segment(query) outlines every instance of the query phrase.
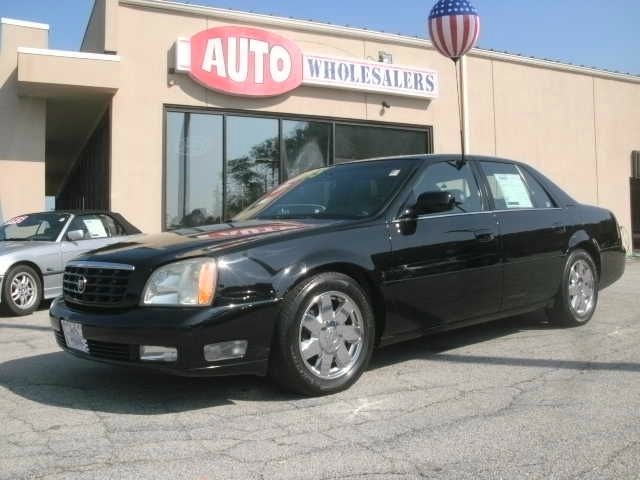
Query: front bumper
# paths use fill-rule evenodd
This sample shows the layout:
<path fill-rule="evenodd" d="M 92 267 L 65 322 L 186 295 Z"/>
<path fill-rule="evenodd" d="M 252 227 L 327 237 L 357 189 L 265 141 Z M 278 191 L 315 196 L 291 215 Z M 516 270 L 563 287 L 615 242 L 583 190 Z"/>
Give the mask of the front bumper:
<path fill-rule="evenodd" d="M 50 320 L 58 345 L 64 350 L 80 358 L 119 365 L 143 367 L 183 376 L 215 376 L 248 374 L 253 375 L 265 375 L 267 371 L 272 332 L 277 316 L 277 302 L 273 301 L 229 307 L 214 307 L 205 309 L 185 308 L 137 308 L 122 312 L 91 312 L 72 309 L 61 299 L 56 299 L 50 307 Z M 205 361 L 203 350 L 205 345 L 236 340 L 247 340 L 248 346 L 245 356 L 241 359 L 212 362 Z M 139 345 L 150 345 L 176 348 L 178 352 L 177 361 L 169 363 L 140 361 Z M 82 333 L 88 345 L 89 354 L 68 347 L 60 324 L 61 320 L 82 324 Z"/>

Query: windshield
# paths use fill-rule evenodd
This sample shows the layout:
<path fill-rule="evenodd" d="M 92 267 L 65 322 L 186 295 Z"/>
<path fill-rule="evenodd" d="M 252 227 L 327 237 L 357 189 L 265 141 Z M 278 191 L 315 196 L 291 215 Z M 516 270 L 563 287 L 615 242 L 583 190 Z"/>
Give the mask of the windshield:
<path fill-rule="evenodd" d="M 0 227 L 0 241 L 56 241 L 64 226 L 69 217 L 69 214 L 61 214 L 52 212 L 24 215 L 12 218 Z"/>
<path fill-rule="evenodd" d="M 394 159 L 354 163 L 313 170 L 302 174 L 286 182 L 260 199 L 235 217 L 233 221 L 240 221 L 256 219 L 289 219 L 312 218 L 356 219 L 370 216 L 378 212 L 391 198 L 419 163 L 419 159 Z"/>

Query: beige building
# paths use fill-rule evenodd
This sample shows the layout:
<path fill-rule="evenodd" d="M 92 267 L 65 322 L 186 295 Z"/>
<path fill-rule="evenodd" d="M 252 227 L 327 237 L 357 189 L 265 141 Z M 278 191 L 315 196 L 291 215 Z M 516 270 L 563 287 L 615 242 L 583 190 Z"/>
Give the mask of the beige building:
<path fill-rule="evenodd" d="M 439 55 L 428 40 L 361 29 L 156 0 L 96 0 L 80 52 L 48 50 L 46 25 L 2 19 L 0 49 L 0 219 L 44 208 L 44 195 L 55 196 L 59 208 L 108 208 L 120 212 L 145 232 L 222 220 L 295 173 L 320 165 L 376 155 L 460 151 L 455 69 L 452 62 Z M 632 202 L 632 152 L 640 149 L 640 77 L 475 49 L 468 54 L 463 71 L 468 152 L 508 157 L 528 162 L 552 178 L 579 201 L 605 206 L 614 212 L 632 242 L 632 203 L 640 215 L 640 196 Z"/>

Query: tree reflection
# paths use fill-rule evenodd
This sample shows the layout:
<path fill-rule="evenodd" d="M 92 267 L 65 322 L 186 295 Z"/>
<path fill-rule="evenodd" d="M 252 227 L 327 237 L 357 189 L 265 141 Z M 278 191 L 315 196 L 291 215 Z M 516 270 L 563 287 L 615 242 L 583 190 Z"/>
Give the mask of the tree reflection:
<path fill-rule="evenodd" d="M 309 122 L 283 121 L 283 128 L 285 156 L 286 177 L 291 178 L 308 170 L 322 167 L 328 165 L 330 144 L 330 124 L 317 122 Z"/>
<path fill-rule="evenodd" d="M 227 183 L 228 181 L 225 215 L 227 219 L 231 218 L 276 186 L 279 182 L 279 158 L 278 137 L 270 138 L 251 148 L 249 155 L 229 160 L 227 164 Z"/>

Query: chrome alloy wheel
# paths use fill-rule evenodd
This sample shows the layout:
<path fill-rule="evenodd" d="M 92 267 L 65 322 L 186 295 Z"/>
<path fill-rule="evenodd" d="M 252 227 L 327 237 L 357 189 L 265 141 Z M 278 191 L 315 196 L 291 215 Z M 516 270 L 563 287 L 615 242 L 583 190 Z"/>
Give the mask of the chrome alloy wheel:
<path fill-rule="evenodd" d="M 20 272 L 11 280 L 10 293 L 11 299 L 15 305 L 17 307 L 22 310 L 27 310 L 34 306 L 34 305 L 37 300 L 37 284 L 32 275 L 26 272 Z"/>
<path fill-rule="evenodd" d="M 590 264 L 584 260 L 578 259 L 572 266 L 569 275 L 569 283 L 568 288 L 569 304 L 574 313 L 581 317 L 583 317 L 588 314 L 593 310 L 595 302 L 595 276 Z"/>
<path fill-rule="evenodd" d="M 349 373 L 357 362 L 363 350 L 363 336 L 364 332 L 362 316 L 361 312 L 355 301 L 343 292 L 329 291 L 314 297 L 306 308 L 301 321 L 299 331 L 299 349 L 306 368 L 314 375 L 325 380 L 331 380 L 339 378 Z"/>

